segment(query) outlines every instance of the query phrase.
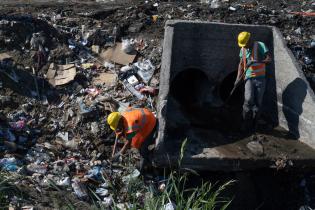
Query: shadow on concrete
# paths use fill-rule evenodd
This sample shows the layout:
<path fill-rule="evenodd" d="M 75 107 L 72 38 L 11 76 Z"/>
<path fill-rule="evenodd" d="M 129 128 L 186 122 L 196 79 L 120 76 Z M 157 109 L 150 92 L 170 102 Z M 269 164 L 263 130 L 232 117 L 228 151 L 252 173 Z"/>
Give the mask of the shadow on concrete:
<path fill-rule="evenodd" d="M 287 123 L 289 131 L 293 138 L 297 139 L 300 137 L 299 126 L 299 118 L 303 111 L 303 109 L 302 105 L 305 99 L 307 92 L 307 85 L 304 80 L 300 78 L 297 78 L 289 84 L 283 92 L 282 96 L 283 108 L 283 112 L 285 116 Z"/>

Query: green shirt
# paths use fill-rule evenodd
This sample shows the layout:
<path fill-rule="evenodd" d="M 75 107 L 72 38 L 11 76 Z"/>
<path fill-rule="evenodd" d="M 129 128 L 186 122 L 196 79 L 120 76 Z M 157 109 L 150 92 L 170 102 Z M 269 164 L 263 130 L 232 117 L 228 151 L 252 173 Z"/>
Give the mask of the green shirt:
<path fill-rule="evenodd" d="M 263 42 L 258 42 L 258 50 L 259 56 L 257 57 L 264 58 L 265 58 L 265 54 L 269 52 L 268 48 L 266 46 Z M 246 63 L 249 63 L 251 59 L 252 51 L 252 49 L 245 48 L 246 56 Z M 246 71 L 246 78 L 250 78 L 251 76 L 251 70 L 250 72 L 248 68 Z M 243 58 L 243 51 L 241 47 L 240 51 L 239 56 L 242 61 Z"/>
<path fill-rule="evenodd" d="M 268 48 L 266 46 L 263 42 L 258 42 L 258 51 L 261 55 L 265 55 L 268 51 L 269 52 Z M 247 61 L 247 63 L 250 59 L 252 49 L 245 48 Z M 241 48 L 239 55 L 239 56 L 241 60 L 243 56 L 243 52 Z"/>
<path fill-rule="evenodd" d="M 133 133 L 130 133 L 126 135 L 126 139 L 129 141 L 133 139 L 132 138 L 138 133 L 134 132 L 131 132 Z"/>

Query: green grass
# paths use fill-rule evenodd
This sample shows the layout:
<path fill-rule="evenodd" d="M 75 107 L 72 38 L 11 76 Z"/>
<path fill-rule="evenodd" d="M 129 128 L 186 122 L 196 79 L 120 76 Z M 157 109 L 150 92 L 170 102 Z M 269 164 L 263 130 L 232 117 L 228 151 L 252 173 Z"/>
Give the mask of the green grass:
<path fill-rule="evenodd" d="M 187 173 L 183 174 L 179 174 L 176 172 L 172 172 L 166 185 L 167 186 L 164 192 L 156 196 L 153 196 L 145 201 L 144 210 L 159 210 L 168 203 L 172 202 L 176 205 L 176 209 L 178 210 L 201 209 L 205 209 L 209 210 L 218 209 L 224 210 L 228 207 L 231 202 L 231 200 L 227 198 L 220 197 L 221 193 L 234 181 L 230 181 L 218 187 L 213 186 L 210 182 L 206 182 L 195 188 L 187 188 Z"/>
<path fill-rule="evenodd" d="M 180 150 L 178 165 L 178 169 L 173 169 L 170 174 L 168 180 L 166 184 L 166 189 L 158 195 L 151 195 L 151 197 L 146 199 L 144 207 L 141 209 L 150 210 L 158 210 L 163 209 L 164 206 L 169 203 L 174 203 L 176 207 L 176 210 L 192 210 L 199 209 L 212 210 L 216 209 L 225 210 L 229 206 L 232 201 L 231 199 L 222 197 L 220 196 L 225 189 L 235 181 L 230 181 L 225 183 L 220 186 L 216 187 L 209 182 L 203 182 L 200 186 L 193 188 L 189 187 L 188 180 L 189 174 L 197 175 L 197 172 L 190 170 L 181 170 L 181 164 L 184 157 L 184 154 L 187 142 L 187 139 L 185 139 L 182 144 Z"/>
<path fill-rule="evenodd" d="M 214 185 L 209 182 L 202 182 L 202 184 L 197 187 L 191 188 L 189 182 L 189 175 L 192 174 L 196 175 L 197 172 L 190 170 L 181 170 L 181 163 L 184 156 L 185 148 L 188 140 L 184 140 L 180 149 L 180 156 L 177 169 L 172 169 L 166 182 L 166 187 L 164 191 L 160 192 L 156 190 L 145 189 L 143 181 L 139 178 L 130 182 L 127 188 L 128 190 L 128 202 L 134 206 L 128 209 L 136 210 L 140 209 L 147 210 L 161 210 L 167 204 L 173 202 L 176 206 L 176 210 L 212 210 L 216 209 L 225 210 L 231 203 L 233 199 L 220 196 L 234 181 L 232 180 L 220 185 Z M 138 191 L 147 196 L 139 198 L 135 196 Z M 118 210 L 115 203 L 113 209 Z"/>

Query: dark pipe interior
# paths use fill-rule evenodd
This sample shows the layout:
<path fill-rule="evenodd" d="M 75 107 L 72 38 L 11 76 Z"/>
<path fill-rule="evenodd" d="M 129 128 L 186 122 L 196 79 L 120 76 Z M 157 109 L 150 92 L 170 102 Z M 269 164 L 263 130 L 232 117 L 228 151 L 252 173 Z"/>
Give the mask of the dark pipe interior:
<path fill-rule="evenodd" d="M 202 102 L 203 102 L 205 98 L 204 97 L 207 93 L 207 91 L 211 91 L 210 88 L 209 81 L 206 74 L 203 72 L 197 69 L 188 69 L 178 74 L 173 81 L 171 85 L 171 95 L 182 105 L 184 109 L 190 109 L 199 105 L 200 106 Z"/>
<path fill-rule="evenodd" d="M 212 85 L 205 73 L 198 69 L 188 69 L 178 74 L 172 81 L 170 89 L 170 95 L 182 106 L 180 106 L 183 113 L 189 120 L 192 126 L 203 128 L 228 129 L 234 128 L 238 123 L 234 122 L 240 120 L 242 102 L 243 98 L 242 85 L 237 89 L 227 103 L 222 103 L 226 101 L 233 87 L 236 76 L 236 72 L 233 72 L 223 79 L 219 85 Z M 222 106 L 211 106 L 217 101 L 221 101 L 221 105 Z"/>
<path fill-rule="evenodd" d="M 241 84 L 234 92 L 231 96 L 229 99 L 229 97 L 232 90 L 234 86 L 234 83 L 236 79 L 237 73 L 237 71 L 234 71 L 227 75 L 222 81 L 219 86 L 219 94 L 222 100 L 226 102 L 227 104 L 237 106 L 241 106 L 243 101 L 244 95 L 243 97 L 244 87 L 244 83 Z"/>

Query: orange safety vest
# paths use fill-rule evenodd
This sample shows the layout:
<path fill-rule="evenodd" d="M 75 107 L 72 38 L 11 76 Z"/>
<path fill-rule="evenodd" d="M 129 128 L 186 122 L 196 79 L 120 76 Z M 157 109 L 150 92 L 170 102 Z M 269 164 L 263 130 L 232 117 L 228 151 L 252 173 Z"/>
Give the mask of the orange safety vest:
<path fill-rule="evenodd" d="M 131 143 L 131 147 L 135 148 L 140 149 L 142 144 L 149 135 L 150 135 L 154 128 L 156 124 L 156 119 L 152 112 L 151 113 L 148 109 L 142 108 L 139 109 L 135 108 L 128 108 L 125 112 L 121 113 L 124 118 L 124 127 L 125 129 L 124 134 L 126 135 L 131 133 L 136 132 L 136 134 L 132 139 Z"/>
<path fill-rule="evenodd" d="M 243 57 L 244 71 L 248 71 L 249 73 L 246 72 L 246 77 L 251 78 L 260 76 L 264 76 L 266 72 L 266 67 L 265 63 L 259 63 L 260 59 L 261 61 L 261 58 L 259 58 L 259 54 L 258 49 L 259 45 L 258 42 L 255 42 L 251 53 L 251 59 L 254 60 L 258 61 L 259 62 L 253 64 L 247 69 L 246 68 L 247 63 L 246 60 L 246 52 L 245 48 L 241 48 L 243 49 L 242 55 L 243 53 Z"/>

